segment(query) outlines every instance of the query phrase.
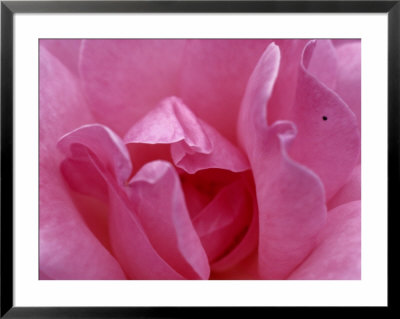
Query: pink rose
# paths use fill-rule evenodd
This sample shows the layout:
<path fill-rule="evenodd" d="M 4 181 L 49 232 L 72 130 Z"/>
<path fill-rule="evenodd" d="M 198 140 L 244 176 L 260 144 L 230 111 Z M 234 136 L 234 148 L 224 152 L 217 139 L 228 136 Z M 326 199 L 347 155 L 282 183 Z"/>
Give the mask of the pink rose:
<path fill-rule="evenodd" d="M 360 191 L 360 41 L 256 40 L 40 40 L 40 279 L 361 279 Z"/>

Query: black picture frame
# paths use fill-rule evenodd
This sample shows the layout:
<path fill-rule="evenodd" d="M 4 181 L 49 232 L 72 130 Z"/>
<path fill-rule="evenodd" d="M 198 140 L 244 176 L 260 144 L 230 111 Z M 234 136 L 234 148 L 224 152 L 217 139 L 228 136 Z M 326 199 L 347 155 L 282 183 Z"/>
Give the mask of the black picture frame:
<path fill-rule="evenodd" d="M 15 13 L 85 13 L 156 12 L 184 13 L 197 12 L 273 12 L 292 13 L 297 12 L 328 13 L 388 13 L 388 19 L 388 147 L 388 170 L 388 215 L 391 221 L 394 214 L 399 212 L 398 205 L 399 174 L 400 116 L 400 0 L 395 1 L 1 1 L 1 301 L 0 318 L 148 318 L 162 318 L 218 316 L 234 315 L 249 317 L 252 311 L 259 311 L 265 314 L 271 311 L 283 311 L 274 307 L 241 307 L 237 308 L 213 307 L 194 308 L 190 307 L 82 307 L 15 307 L 13 300 L 13 103 L 13 24 Z M 308 307 L 286 307 L 281 314 L 289 312 L 299 316 L 311 309 Z M 378 307 L 380 312 L 391 310 L 393 296 L 389 289 L 388 307 Z M 388 222 L 389 240 L 393 233 L 393 222 Z M 347 308 L 346 312 L 350 314 L 361 308 Z M 337 308 L 328 310 L 334 314 Z M 376 312 L 369 307 L 368 312 Z"/>

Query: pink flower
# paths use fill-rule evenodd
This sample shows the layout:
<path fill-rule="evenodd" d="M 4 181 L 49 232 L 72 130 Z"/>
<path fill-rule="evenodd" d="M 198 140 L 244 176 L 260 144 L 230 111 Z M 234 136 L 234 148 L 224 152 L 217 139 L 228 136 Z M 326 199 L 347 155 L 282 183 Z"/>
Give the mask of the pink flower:
<path fill-rule="evenodd" d="M 40 40 L 40 279 L 361 279 L 360 190 L 360 41 L 256 40 Z"/>

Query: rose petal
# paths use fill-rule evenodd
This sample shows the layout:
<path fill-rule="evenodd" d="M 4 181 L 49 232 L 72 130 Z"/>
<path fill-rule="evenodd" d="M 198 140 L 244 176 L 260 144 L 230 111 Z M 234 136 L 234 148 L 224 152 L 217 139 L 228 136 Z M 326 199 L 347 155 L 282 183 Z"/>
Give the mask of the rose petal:
<path fill-rule="evenodd" d="M 191 180 L 187 180 L 186 175 L 181 174 L 181 180 L 182 188 L 184 192 L 188 209 L 192 219 L 199 213 L 200 213 L 205 206 L 212 200 L 212 194 L 207 193 L 209 192 L 204 192 L 204 190 L 196 185 L 197 183 Z"/>
<path fill-rule="evenodd" d="M 131 167 L 126 148 L 122 141 L 109 129 L 100 125 L 86 125 L 64 136 L 59 143 L 59 147 L 70 159 L 91 162 L 107 183 L 108 189 L 110 211 L 109 218 L 109 230 L 112 249 L 130 279 L 206 279 L 209 275 L 209 267 L 207 257 L 192 224 L 186 208 L 183 195 L 178 176 L 170 164 L 161 161 L 148 163 L 128 182 Z"/>
<path fill-rule="evenodd" d="M 211 263 L 219 259 L 224 255 L 227 255 L 232 248 L 236 246 L 246 232 L 253 214 L 252 201 L 242 180 L 239 180 L 223 188 L 205 208 L 197 215 L 193 219 L 193 223 L 204 247 Z M 250 252 L 256 246 L 249 247 Z"/>
<path fill-rule="evenodd" d="M 62 63 L 66 66 L 73 75 L 78 76 L 78 66 L 79 56 L 81 45 L 82 40 L 78 39 L 39 39 L 40 47 L 45 48 L 53 55 Z"/>
<path fill-rule="evenodd" d="M 333 44 L 336 47 L 334 48 L 338 48 L 343 45 L 348 44 L 355 42 L 361 41 L 358 39 L 353 39 L 349 38 L 351 39 L 333 39 L 331 40 Z"/>
<path fill-rule="evenodd" d="M 295 102 L 290 119 L 296 123 L 298 134 L 289 152 L 291 157 L 314 171 L 321 179 L 324 185 L 327 199 L 331 198 L 344 183 L 357 163 L 360 151 L 360 137 L 356 119 L 353 113 L 334 92 L 329 89 L 307 71 L 307 61 L 315 46 L 315 42 L 310 42 L 305 48 L 303 56 L 303 63 L 300 68 Z"/>
<path fill-rule="evenodd" d="M 212 169 L 200 170 L 192 175 L 181 170 L 180 175 L 180 179 L 184 193 L 190 195 L 186 199 L 190 213 L 193 218 L 206 207 L 223 188 L 233 183 L 247 174 L 234 173 L 230 171 L 222 169 Z M 194 203 L 190 202 L 194 199 Z"/>
<path fill-rule="evenodd" d="M 202 246 L 199 238 L 195 230 L 186 207 L 185 201 L 178 175 L 170 163 L 163 161 L 154 161 L 144 166 L 133 178 L 130 182 L 130 200 L 137 205 L 136 212 L 152 244 L 157 250 L 160 255 L 175 269 L 186 278 L 199 279 L 207 279 L 210 273 L 207 256 Z"/>
<path fill-rule="evenodd" d="M 151 111 L 143 118 L 132 126 L 123 140 L 128 143 L 171 144 L 171 152 L 172 158 L 176 166 L 181 168 L 189 173 L 194 173 L 200 170 L 211 168 L 221 168 L 232 171 L 237 172 L 243 171 L 249 168 L 247 160 L 238 148 L 237 148 L 210 126 L 196 117 L 182 101 L 174 97 L 170 97 L 162 101 L 158 107 Z"/>
<path fill-rule="evenodd" d="M 337 48 L 338 64 L 338 76 L 335 90 L 351 109 L 357 118 L 359 130 L 361 130 L 361 40 L 357 40 L 349 43 L 344 44 Z"/>
<path fill-rule="evenodd" d="M 244 92 L 248 78 L 259 57 L 271 40 L 239 40 L 201 39 L 201 40 L 189 40 L 185 49 L 179 95 L 188 106 L 201 118 L 216 129 L 226 138 L 235 143 L 236 139 L 236 125 L 240 102 Z"/>
<path fill-rule="evenodd" d="M 243 236 L 240 240 L 234 247 L 232 250 L 231 250 L 221 258 L 212 263 L 211 267 L 212 271 L 216 271 L 220 272 L 225 270 L 231 268 L 239 263 L 244 259 L 257 248 L 259 234 L 258 227 L 259 227 L 258 220 L 258 211 L 255 188 L 253 181 L 249 182 L 249 180 L 244 177 L 244 181 L 247 189 L 251 198 L 250 199 L 251 201 L 247 210 L 252 211 L 251 218 L 250 222 L 247 224 L 246 229 L 244 229 L 241 235 Z"/>
<path fill-rule="evenodd" d="M 241 172 L 249 169 L 249 165 L 247 160 L 240 150 L 221 135 L 220 135 L 218 131 L 203 121 L 199 120 L 203 128 L 205 134 L 209 139 L 212 144 L 212 149 L 209 154 L 203 153 L 192 154 L 194 149 L 193 147 L 188 147 L 187 143 L 178 143 L 171 145 L 171 154 L 176 166 L 183 169 L 189 173 L 194 173 L 199 170 L 211 168 L 220 168 L 232 171 L 233 172 Z"/>
<path fill-rule="evenodd" d="M 110 248 L 108 229 L 108 211 L 107 207 L 108 197 L 107 185 L 103 177 L 99 172 L 88 155 L 88 148 L 99 157 L 101 158 L 106 169 L 117 181 L 118 185 L 122 185 L 129 180 L 132 169 L 128 153 L 124 145 L 118 136 L 106 127 L 98 124 L 92 124 L 83 126 L 63 136 L 58 144 L 59 149 L 68 157 L 62 162 L 61 169 L 63 174 L 71 189 L 78 193 L 73 196 L 74 201 L 91 230 L 106 248 Z"/>
<path fill-rule="evenodd" d="M 149 241 L 140 223 L 133 212 L 135 211 L 125 192 L 121 186 L 126 184 L 129 173 L 125 176 L 119 175 L 120 179 L 123 184 L 117 182 L 115 173 L 117 168 L 113 164 L 119 161 L 114 159 L 126 159 L 124 145 L 118 137 L 114 136 L 113 132 L 104 126 L 96 124 L 97 125 L 87 125 L 77 129 L 66 135 L 59 141 L 58 145 L 65 155 L 70 156 L 68 159 L 78 160 L 92 165 L 98 172 L 106 183 L 108 189 L 109 215 L 109 229 L 111 245 L 116 256 L 130 279 L 159 279 L 158 276 L 165 276 L 165 278 L 182 279 L 184 278 L 175 272 L 156 252 Z M 145 255 L 144 262 L 136 266 L 135 260 L 137 254 Z M 126 165 L 130 166 L 129 161 L 120 161 Z M 108 147 L 102 147 L 104 139 Z M 153 265 L 152 269 L 148 268 L 149 263 Z M 137 246 L 137 251 L 131 248 Z M 141 267 L 146 269 L 141 273 Z M 152 278 L 151 270 L 155 277 Z M 122 170 L 129 172 L 126 168 Z M 133 255 L 135 258 L 129 258 Z M 98 152 L 99 156 L 95 153 Z"/>
<path fill-rule="evenodd" d="M 108 200 L 108 193 L 105 198 L 98 199 L 94 197 L 85 195 L 71 190 L 69 194 L 72 200 L 72 201 L 82 217 L 85 223 L 92 233 L 109 252 L 112 252 L 109 235 L 108 226 L 108 216 L 109 216 L 107 200 Z"/>
<path fill-rule="evenodd" d="M 213 267 L 213 271 L 210 276 L 210 280 L 260 280 L 258 265 L 258 254 L 256 249 L 252 254 L 248 255 L 248 256 L 233 267 L 226 269 L 220 270 Z"/>
<path fill-rule="evenodd" d="M 166 162 L 152 162 L 144 166 L 134 178 L 130 198 L 114 187 L 110 187 L 110 233 L 113 249 L 128 275 L 132 279 L 207 279 L 209 275 L 209 268 L 206 254 L 194 229 L 184 205 L 183 194 L 179 194 L 179 188 L 175 178 L 171 178 L 172 167 Z M 165 189 L 165 183 L 170 184 Z M 156 198 L 157 200 L 148 200 Z"/>
<path fill-rule="evenodd" d="M 40 269 L 48 276 L 55 279 L 72 279 L 76 280 L 89 279 L 125 279 L 125 276 L 116 260 L 110 253 L 100 242 L 86 225 L 67 193 L 63 186 L 63 181 L 56 167 L 53 169 L 41 169 L 40 202 Z"/>
<path fill-rule="evenodd" d="M 63 160 L 60 166 L 61 171 L 64 178 L 67 183 L 72 190 L 78 193 L 93 197 L 103 201 L 107 201 L 108 196 L 107 189 L 107 185 L 102 177 L 92 163 L 85 160 L 79 160 L 67 158 L 68 159 Z"/>
<path fill-rule="evenodd" d="M 303 39 L 296 40 L 292 39 L 288 40 L 277 40 L 276 42 L 279 47 L 281 56 L 280 61 L 279 71 L 272 94 L 268 103 L 268 124 L 272 124 L 278 120 L 284 120 L 288 119 L 290 110 L 294 100 L 296 91 L 299 66 L 304 47 L 309 40 Z"/>
<path fill-rule="evenodd" d="M 45 48 L 40 47 L 40 161 L 39 165 L 40 183 L 39 193 L 40 215 L 40 270 L 44 278 L 63 279 L 124 279 L 125 276 L 116 260 L 109 252 L 96 238 L 86 225 L 73 203 L 69 195 L 59 170 L 59 165 L 61 158 L 57 151 L 56 146 L 57 139 L 76 126 L 92 120 L 87 112 L 81 95 L 73 77 L 62 64 L 49 54 Z"/>
<path fill-rule="evenodd" d="M 58 148 L 70 159 L 77 161 L 90 162 L 87 155 L 87 150 L 88 148 L 101 159 L 104 165 L 110 173 L 112 173 L 118 184 L 122 185 L 129 179 L 132 169 L 129 154 L 124 144 L 116 134 L 108 128 L 99 124 L 91 124 L 89 125 L 81 126 L 62 137 L 58 143 Z"/>
<path fill-rule="evenodd" d="M 52 280 L 54 279 L 50 277 L 43 272 L 41 271 L 39 271 L 39 279 L 42 280 Z"/>
<path fill-rule="evenodd" d="M 339 206 L 329 212 L 327 224 L 319 236 L 319 244 L 309 257 L 292 273 L 288 279 L 295 280 L 361 280 L 361 274 L 361 201 L 354 201 L 349 203 Z"/>
<path fill-rule="evenodd" d="M 337 62 L 336 51 L 331 41 L 329 40 L 318 40 L 316 42 L 314 50 L 306 51 L 310 56 L 308 57 L 304 56 L 304 59 L 309 59 L 307 70 L 308 72 L 329 88 L 334 89 L 336 83 L 337 75 Z"/>
<path fill-rule="evenodd" d="M 361 198 L 361 165 L 357 165 L 353 170 L 348 180 L 344 185 L 327 204 L 329 210 L 330 210 L 340 205 L 353 201 L 360 200 Z"/>
<path fill-rule="evenodd" d="M 99 122 L 107 125 L 120 135 L 124 135 L 129 127 L 157 104 L 164 97 L 177 94 L 178 75 L 186 40 L 96 40 L 92 39 L 83 41 L 80 63 L 80 72 L 87 96 L 89 105 L 94 115 Z"/>
<path fill-rule="evenodd" d="M 194 114 L 178 98 L 172 97 L 163 100 L 159 105 L 131 127 L 124 139 L 126 143 L 132 143 L 169 144 L 178 142 L 184 140 L 188 146 L 193 148 L 195 151 L 207 154 L 211 152 L 212 145 L 203 128 Z"/>
<path fill-rule="evenodd" d="M 152 245 L 137 217 L 136 218 L 134 208 L 124 193 L 118 190 L 118 187 L 110 187 L 109 192 L 110 200 L 109 204 L 110 208 L 109 229 L 113 250 L 119 261 L 130 279 L 156 279 L 184 279 L 184 277 L 178 273 L 160 256 Z"/>
<path fill-rule="evenodd" d="M 261 57 L 249 81 L 242 104 L 239 116 L 238 130 L 239 138 L 248 155 L 254 175 L 259 209 L 259 270 L 262 277 L 268 279 L 283 279 L 295 268 L 314 247 L 317 233 L 322 228 L 326 218 L 323 187 L 317 176 L 311 171 L 290 159 L 287 153 L 287 149 L 295 134 L 295 127 L 292 123 L 280 121 L 269 127 L 267 126 L 266 111 L 266 105 L 270 97 L 278 72 L 280 57 L 279 49 L 275 44 L 271 44 Z"/>

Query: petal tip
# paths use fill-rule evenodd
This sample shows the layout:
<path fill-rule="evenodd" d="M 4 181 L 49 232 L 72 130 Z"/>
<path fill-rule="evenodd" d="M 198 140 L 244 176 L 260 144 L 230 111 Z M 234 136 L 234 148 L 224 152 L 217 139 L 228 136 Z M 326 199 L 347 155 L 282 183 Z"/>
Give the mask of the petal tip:
<path fill-rule="evenodd" d="M 156 183 L 160 180 L 169 172 L 173 172 L 174 170 L 172 164 L 166 161 L 162 160 L 156 160 L 146 164 L 138 171 L 136 175 L 132 177 L 128 183 L 129 184 L 136 182 L 144 182 L 152 184 Z"/>

